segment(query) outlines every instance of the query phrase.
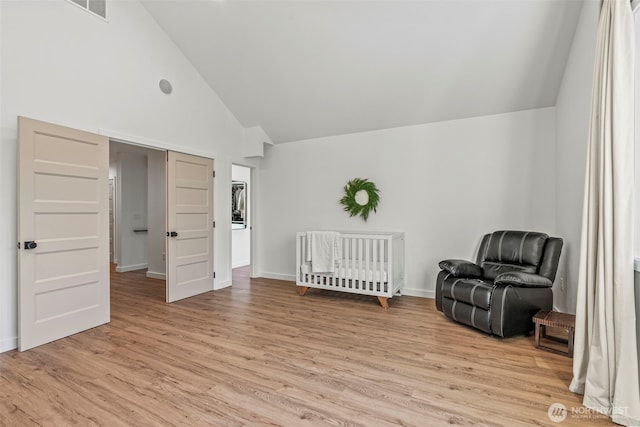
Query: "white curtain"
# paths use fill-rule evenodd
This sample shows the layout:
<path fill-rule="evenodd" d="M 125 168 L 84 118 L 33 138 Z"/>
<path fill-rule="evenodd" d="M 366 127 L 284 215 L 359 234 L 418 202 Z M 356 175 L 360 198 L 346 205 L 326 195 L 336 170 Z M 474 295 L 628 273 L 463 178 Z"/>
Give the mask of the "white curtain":
<path fill-rule="evenodd" d="M 603 0 L 599 19 L 593 87 L 584 199 L 576 316 L 575 348 L 571 391 L 584 394 L 583 405 L 610 416 L 614 422 L 625 425 L 640 425 L 640 383 L 636 337 L 633 254 L 634 116 L 633 64 L 634 54 L 633 17 L 629 0 Z"/>

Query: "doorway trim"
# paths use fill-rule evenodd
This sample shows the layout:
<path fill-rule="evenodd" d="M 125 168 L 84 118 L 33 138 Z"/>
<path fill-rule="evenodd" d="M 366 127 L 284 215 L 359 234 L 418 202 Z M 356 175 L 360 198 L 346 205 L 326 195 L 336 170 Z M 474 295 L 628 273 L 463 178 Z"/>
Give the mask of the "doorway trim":
<path fill-rule="evenodd" d="M 217 159 L 214 153 L 206 151 L 190 149 L 185 149 L 185 147 L 173 145 L 167 142 L 128 134 L 112 130 L 99 128 L 97 134 L 109 137 L 110 140 L 126 144 L 135 145 L 152 149 L 161 150 L 172 151 L 208 158 L 217 161 Z"/>

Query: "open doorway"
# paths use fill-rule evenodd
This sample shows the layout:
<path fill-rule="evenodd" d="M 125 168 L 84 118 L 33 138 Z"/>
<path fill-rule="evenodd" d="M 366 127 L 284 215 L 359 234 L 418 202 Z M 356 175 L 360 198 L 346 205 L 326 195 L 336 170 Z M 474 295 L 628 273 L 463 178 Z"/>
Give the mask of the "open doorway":
<path fill-rule="evenodd" d="M 251 194 L 253 187 L 251 180 L 251 168 L 234 164 L 232 167 L 232 187 L 230 190 L 232 201 L 232 269 L 245 269 L 248 276 L 251 263 L 251 232 L 253 219 L 251 216 Z"/>
<path fill-rule="evenodd" d="M 120 273 L 132 271 L 146 270 L 146 276 L 150 278 L 166 280 L 166 260 L 165 244 L 166 222 L 166 152 L 110 140 L 110 151 L 109 178 L 114 183 L 110 209 L 110 221 L 113 225 L 111 238 L 113 247 L 112 261 L 115 265 L 114 271 Z"/>

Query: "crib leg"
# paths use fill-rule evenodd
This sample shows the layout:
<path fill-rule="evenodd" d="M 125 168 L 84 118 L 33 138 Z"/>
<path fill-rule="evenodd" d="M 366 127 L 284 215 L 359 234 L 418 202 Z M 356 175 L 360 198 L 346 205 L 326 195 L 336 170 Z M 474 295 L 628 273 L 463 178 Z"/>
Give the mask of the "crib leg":
<path fill-rule="evenodd" d="M 380 304 L 384 309 L 388 309 L 388 302 L 386 297 L 378 296 L 377 297 L 377 298 Z"/>
<path fill-rule="evenodd" d="M 309 288 L 310 287 L 306 287 L 302 286 L 303 287 L 299 287 L 299 292 L 300 296 L 304 296 L 308 290 Z"/>

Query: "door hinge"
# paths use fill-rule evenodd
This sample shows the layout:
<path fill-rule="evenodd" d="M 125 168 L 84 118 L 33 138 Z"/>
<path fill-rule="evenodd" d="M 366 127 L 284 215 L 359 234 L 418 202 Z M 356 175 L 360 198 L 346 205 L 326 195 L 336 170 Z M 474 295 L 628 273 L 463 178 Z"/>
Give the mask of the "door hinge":
<path fill-rule="evenodd" d="M 213 228 L 217 227 L 216 226 L 216 222 L 214 220 L 213 222 Z"/>
<path fill-rule="evenodd" d="M 214 171 L 212 173 L 214 179 L 216 176 L 216 172 Z"/>
<path fill-rule="evenodd" d="M 215 280 L 216 276 L 216 272 L 213 272 L 213 277 Z"/>
<path fill-rule="evenodd" d="M 21 244 L 19 241 L 17 244 L 17 248 L 20 249 L 21 249 Z"/>

